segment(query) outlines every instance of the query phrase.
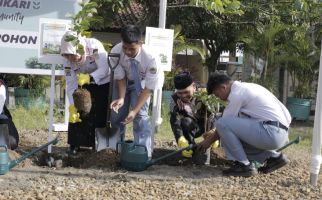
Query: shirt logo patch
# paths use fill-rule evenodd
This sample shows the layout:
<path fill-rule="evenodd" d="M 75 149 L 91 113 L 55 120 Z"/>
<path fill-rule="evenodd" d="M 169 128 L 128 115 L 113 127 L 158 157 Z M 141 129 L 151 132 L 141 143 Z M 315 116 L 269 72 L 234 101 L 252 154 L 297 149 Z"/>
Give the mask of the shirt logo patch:
<path fill-rule="evenodd" d="M 150 73 L 152 74 L 156 74 L 157 70 L 157 68 L 153 67 L 152 66 L 149 70 Z"/>

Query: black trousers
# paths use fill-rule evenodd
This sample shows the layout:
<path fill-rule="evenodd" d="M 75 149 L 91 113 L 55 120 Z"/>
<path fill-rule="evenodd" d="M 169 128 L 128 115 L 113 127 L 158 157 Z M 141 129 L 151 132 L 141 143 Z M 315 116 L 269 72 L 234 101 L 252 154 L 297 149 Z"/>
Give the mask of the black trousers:
<path fill-rule="evenodd" d="M 198 123 L 197 123 L 192 119 L 188 117 L 185 117 L 181 119 L 181 127 L 183 132 L 183 136 L 188 140 L 189 144 L 195 144 L 195 138 L 200 137 L 203 133 L 203 128 L 201 127 L 199 127 Z"/>
<path fill-rule="evenodd" d="M 81 118 L 82 122 L 76 123 L 69 123 L 68 130 L 68 143 L 72 146 L 78 146 L 95 147 L 95 128 L 102 128 L 106 126 L 107 118 L 107 110 L 109 107 L 108 103 L 109 83 L 101 85 L 93 84 L 84 85 L 83 88 L 86 88 L 90 92 L 92 100 L 92 106 L 89 114 L 85 117 Z"/>
<path fill-rule="evenodd" d="M 8 127 L 8 131 L 9 131 L 8 135 L 6 135 L 4 136 L 8 138 L 5 138 L 6 142 L 7 140 L 8 148 L 10 148 L 12 150 L 16 149 L 18 147 L 19 141 L 19 135 L 15 125 L 13 122 L 11 114 L 9 110 L 8 110 L 5 105 L 3 108 L 3 112 L 4 113 L 0 114 L 0 118 L 2 119 L 0 123 L 2 124 L 6 124 Z M 5 130 L 0 130 L 0 131 L 4 131 Z"/>
<path fill-rule="evenodd" d="M 108 101 L 109 87 L 109 83 L 108 83 L 101 85 L 93 84 L 85 85 L 84 88 L 85 88 L 90 92 L 92 99 L 92 108 L 90 112 L 94 117 L 93 116 L 94 123 L 93 123 L 95 128 L 102 128 L 106 126 L 107 118 L 107 109 L 109 108 Z"/>

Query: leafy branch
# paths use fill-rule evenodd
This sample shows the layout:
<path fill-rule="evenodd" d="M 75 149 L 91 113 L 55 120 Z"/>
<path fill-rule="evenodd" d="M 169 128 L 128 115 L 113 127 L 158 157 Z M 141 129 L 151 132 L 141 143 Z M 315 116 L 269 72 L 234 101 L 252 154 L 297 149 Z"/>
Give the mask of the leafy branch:
<path fill-rule="evenodd" d="M 197 103 L 193 108 L 195 111 L 200 109 L 202 105 L 205 105 L 208 112 L 212 113 L 216 113 L 220 111 L 219 110 L 220 106 L 225 106 L 226 104 L 227 103 L 223 101 L 219 99 L 219 98 L 212 94 L 210 95 L 208 95 L 206 90 L 204 89 L 199 89 L 194 95 L 200 102 Z"/>
<path fill-rule="evenodd" d="M 90 32 L 88 32 L 91 23 L 103 23 L 103 18 L 99 16 L 95 16 L 93 15 L 97 13 L 97 11 L 96 7 L 99 5 L 95 2 L 91 2 L 88 0 L 84 0 L 80 3 L 81 9 L 74 17 L 71 17 L 73 26 L 72 25 L 72 30 L 76 32 L 78 34 L 76 35 L 85 36 L 90 36 Z M 76 48 L 76 52 L 82 55 L 85 53 L 84 48 L 85 47 L 81 44 L 79 39 L 75 36 L 69 36 L 64 40 L 67 42 L 71 42 L 73 46 L 77 47 Z"/>

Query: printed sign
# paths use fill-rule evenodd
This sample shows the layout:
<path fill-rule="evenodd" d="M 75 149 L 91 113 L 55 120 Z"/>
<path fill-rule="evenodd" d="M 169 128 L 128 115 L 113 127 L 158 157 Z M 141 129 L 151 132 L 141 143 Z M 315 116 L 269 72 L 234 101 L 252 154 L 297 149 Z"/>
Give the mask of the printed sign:
<path fill-rule="evenodd" d="M 65 20 L 51 19 L 41 18 L 39 24 L 40 42 L 38 52 L 38 58 L 39 62 L 44 63 L 49 63 L 62 64 L 63 62 L 63 57 L 60 55 L 61 39 L 65 32 L 69 29 L 71 25 L 71 21 L 69 20 Z"/>
<path fill-rule="evenodd" d="M 68 16 L 73 16 L 81 9 L 76 0 L 0 0 L 0 52 L 1 56 L 0 69 L 0 73 L 18 73 L 41 74 L 50 74 L 50 71 L 47 65 L 34 62 L 41 53 L 42 56 L 47 55 L 55 55 L 59 50 L 58 42 L 60 39 L 58 38 L 64 28 L 66 30 L 66 21 L 70 20 Z M 40 18 L 51 19 L 51 20 L 44 21 L 43 27 L 44 29 L 40 29 Z M 43 30 L 43 39 L 40 31 Z M 57 20 L 57 22 L 53 22 L 52 20 Z M 62 24 L 60 20 L 64 21 Z"/>
<path fill-rule="evenodd" d="M 145 43 L 153 52 L 153 53 L 156 57 L 157 63 L 163 71 L 171 71 L 172 61 L 173 42 L 173 38 L 174 32 L 172 29 L 165 29 L 159 28 L 147 27 L 146 30 L 146 34 Z"/>

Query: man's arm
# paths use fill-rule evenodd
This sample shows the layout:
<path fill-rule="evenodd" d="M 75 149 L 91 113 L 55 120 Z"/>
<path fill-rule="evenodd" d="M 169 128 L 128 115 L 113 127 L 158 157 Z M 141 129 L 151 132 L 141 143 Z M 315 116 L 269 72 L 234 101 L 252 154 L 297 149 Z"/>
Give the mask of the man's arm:
<path fill-rule="evenodd" d="M 152 92 L 151 91 L 151 90 L 145 87 L 140 94 L 138 98 L 137 104 L 136 105 L 133 109 L 133 111 L 137 114 L 146 102 L 147 100 L 150 96 Z"/>
<path fill-rule="evenodd" d="M 178 140 L 182 135 L 183 137 L 183 132 L 181 126 L 181 121 L 179 117 L 179 115 L 176 111 L 172 111 L 172 113 L 170 110 L 170 122 L 171 128 L 177 142 L 178 142 Z"/>
<path fill-rule="evenodd" d="M 120 80 L 117 80 L 118 90 L 119 97 L 117 98 L 121 98 L 123 99 L 125 98 L 126 90 L 126 79 L 124 78 Z"/>
<path fill-rule="evenodd" d="M 150 96 L 152 92 L 151 91 L 151 90 L 145 87 L 140 94 L 138 98 L 137 104 L 135 106 L 129 113 L 126 119 L 125 120 L 125 124 L 127 124 L 133 121 L 135 117 Z"/>
<path fill-rule="evenodd" d="M 123 106 L 124 102 L 124 100 L 126 92 L 126 79 L 124 78 L 116 81 L 118 88 L 118 92 L 119 96 L 118 99 L 115 100 L 111 102 L 110 107 L 114 112 L 118 113 L 118 110 Z"/>

